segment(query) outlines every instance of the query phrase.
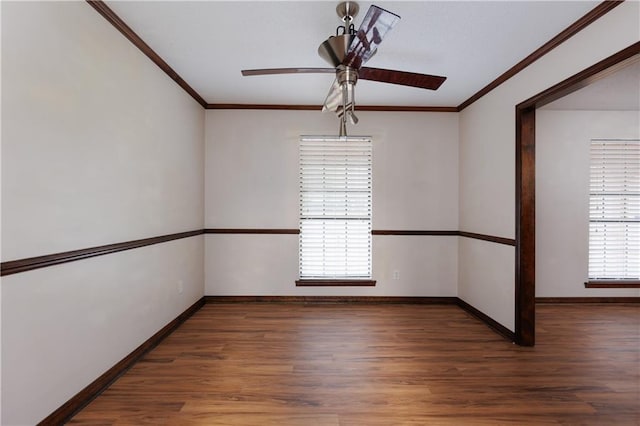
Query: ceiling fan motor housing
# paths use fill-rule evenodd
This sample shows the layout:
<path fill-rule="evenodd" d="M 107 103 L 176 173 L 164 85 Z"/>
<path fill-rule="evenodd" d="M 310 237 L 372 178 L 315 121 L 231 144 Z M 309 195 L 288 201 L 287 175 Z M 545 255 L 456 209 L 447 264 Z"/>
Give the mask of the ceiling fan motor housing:
<path fill-rule="evenodd" d="M 354 68 L 346 66 L 340 65 L 336 71 L 337 81 L 341 86 L 346 83 L 348 84 L 355 85 L 357 81 L 358 77 L 358 71 Z"/>

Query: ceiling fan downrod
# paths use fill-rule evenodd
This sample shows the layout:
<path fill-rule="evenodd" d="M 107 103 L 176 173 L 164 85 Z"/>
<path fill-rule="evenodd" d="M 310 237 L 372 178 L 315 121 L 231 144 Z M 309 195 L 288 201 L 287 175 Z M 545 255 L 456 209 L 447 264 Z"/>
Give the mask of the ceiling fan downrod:
<path fill-rule="evenodd" d="M 318 47 L 318 53 L 321 57 L 335 68 L 338 68 L 346 59 L 349 49 L 356 34 L 355 27 L 353 21 L 359 10 L 358 4 L 353 1 L 346 1 L 339 4 L 336 8 L 336 12 L 344 24 L 337 27 L 335 36 L 331 36 Z"/>
<path fill-rule="evenodd" d="M 356 17 L 359 11 L 359 5 L 354 1 L 345 1 L 338 4 L 336 8 L 336 12 L 341 19 L 344 23 L 344 26 L 339 26 L 336 30 L 336 35 L 340 35 L 339 31 L 342 27 L 343 31 L 343 35 L 347 34 L 351 35 L 355 35 L 355 27 L 353 23 L 354 18 Z"/>

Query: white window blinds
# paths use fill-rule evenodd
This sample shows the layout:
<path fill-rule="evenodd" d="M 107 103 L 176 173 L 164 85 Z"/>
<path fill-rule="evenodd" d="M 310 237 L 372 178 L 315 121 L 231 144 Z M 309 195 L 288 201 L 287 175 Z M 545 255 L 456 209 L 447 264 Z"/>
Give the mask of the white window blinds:
<path fill-rule="evenodd" d="M 300 243 L 299 247 L 300 279 L 362 279 L 371 278 L 371 226 L 372 204 L 372 146 L 371 137 L 330 137 L 302 136 L 300 142 Z"/>
<path fill-rule="evenodd" d="M 589 239 L 589 279 L 640 279 L 640 140 L 597 140 L 591 140 L 590 159 L 590 216 Z"/>

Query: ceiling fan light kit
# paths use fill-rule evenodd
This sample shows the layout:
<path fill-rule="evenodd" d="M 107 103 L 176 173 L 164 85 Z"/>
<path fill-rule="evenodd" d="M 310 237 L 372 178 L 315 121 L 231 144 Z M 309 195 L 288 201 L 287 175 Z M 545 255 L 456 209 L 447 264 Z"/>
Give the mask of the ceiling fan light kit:
<path fill-rule="evenodd" d="M 362 67 L 376 52 L 378 46 L 386 35 L 397 23 L 401 19 L 398 15 L 374 5 L 370 7 L 356 32 L 353 20 L 360 9 L 355 1 L 346 1 L 338 4 L 335 11 L 344 23 L 336 28 L 336 35 L 330 37 L 319 45 L 318 54 L 334 68 L 286 68 L 243 70 L 242 75 L 247 76 L 292 73 L 318 73 L 335 72 L 336 77 L 324 102 L 323 111 L 333 111 L 340 120 L 340 136 L 346 136 L 346 123 L 348 119 L 353 125 L 358 122 L 355 112 L 355 86 L 359 78 L 374 81 L 414 87 L 435 90 L 445 81 L 446 77 L 383 69 Z"/>

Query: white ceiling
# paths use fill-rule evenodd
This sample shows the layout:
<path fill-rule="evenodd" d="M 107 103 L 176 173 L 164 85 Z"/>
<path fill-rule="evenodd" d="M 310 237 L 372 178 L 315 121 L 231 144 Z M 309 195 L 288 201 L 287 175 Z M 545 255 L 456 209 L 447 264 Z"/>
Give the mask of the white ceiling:
<path fill-rule="evenodd" d="M 108 5 L 190 85 L 209 103 L 290 104 L 321 105 L 333 80 L 332 74 L 277 75 L 241 77 L 241 69 L 291 67 L 324 67 L 328 66 L 317 54 L 317 46 L 334 33 L 340 22 L 335 12 L 336 1 L 302 1 L 106 1 Z M 447 76 L 447 80 L 437 92 L 362 80 L 358 84 L 356 100 L 361 105 L 457 106 L 574 22 L 601 2 L 597 1 L 381 1 L 375 4 L 401 16 L 401 20 L 387 36 L 367 66 Z M 360 2 L 360 14 L 355 19 L 357 28 L 371 3 Z"/>

